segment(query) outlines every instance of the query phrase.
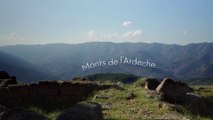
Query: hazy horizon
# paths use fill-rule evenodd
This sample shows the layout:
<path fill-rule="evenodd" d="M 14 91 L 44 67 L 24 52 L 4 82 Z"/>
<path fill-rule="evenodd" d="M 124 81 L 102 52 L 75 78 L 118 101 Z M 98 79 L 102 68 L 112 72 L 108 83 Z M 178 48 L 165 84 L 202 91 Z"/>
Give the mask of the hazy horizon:
<path fill-rule="evenodd" d="M 120 0 L 112 1 L 114 0 L 101 1 L 97 0 L 85 1 L 80 0 L 78 1 L 71 1 L 63 0 L 59 1 L 55 0 L 47 1 L 38 0 L 34 1 L 24 0 L 11 0 L 3 1 L 0 1 L 0 14 L 1 18 L 0 25 L 0 46 L 22 44 L 50 44 L 55 43 L 78 44 L 89 42 L 112 42 L 116 43 L 133 42 L 154 43 L 171 44 L 186 45 L 192 43 L 213 42 L 213 18 L 212 9 L 213 1 L 211 0 L 207 0 L 203 1 L 199 0 L 177 0 L 173 1 L 169 0 L 163 0 L 159 1 L 153 0 L 126 0 L 124 1 Z"/>
<path fill-rule="evenodd" d="M 181 44 L 169 43 L 165 43 L 155 42 L 151 43 L 141 42 L 118 42 L 104 41 L 92 41 L 90 42 L 75 43 L 41 43 L 27 44 L 16 44 L 4 45 L 0 45 L 0 47 L 9 46 L 27 45 L 25 46 L 30 45 L 28 46 L 33 45 L 49 45 L 58 44 L 73 45 L 77 45 L 91 43 L 106 43 L 121 44 L 127 43 L 131 44 L 135 44 L 139 43 L 138 44 L 142 43 L 147 44 L 157 44 L 172 45 L 177 45 L 184 46 L 192 44 L 202 44 L 204 43 L 213 44 L 213 42 L 201 42 L 193 43 Z"/>

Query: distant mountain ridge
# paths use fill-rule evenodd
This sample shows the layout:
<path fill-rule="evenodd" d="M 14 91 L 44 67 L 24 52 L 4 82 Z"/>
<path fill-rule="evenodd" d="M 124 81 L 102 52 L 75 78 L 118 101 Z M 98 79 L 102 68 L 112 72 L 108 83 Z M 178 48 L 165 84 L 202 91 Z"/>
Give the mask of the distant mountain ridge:
<path fill-rule="evenodd" d="M 28 62 L 40 67 L 42 70 L 59 77 L 62 79 L 69 79 L 76 76 L 83 76 L 96 73 L 123 73 L 134 74 L 138 76 L 151 77 L 159 77 L 157 78 L 168 77 L 175 78 L 183 80 L 191 78 L 213 77 L 213 72 L 212 74 L 213 66 L 213 43 L 201 43 L 185 45 L 184 46 L 178 45 L 171 45 L 156 43 L 121 43 L 99 42 L 90 42 L 92 43 L 74 44 L 58 44 L 36 45 L 17 45 L 0 47 L 0 51 L 14 55 Z M 95 62 L 99 60 L 106 60 L 115 59 L 121 56 L 125 56 L 132 59 L 137 58 L 143 60 L 147 59 L 156 64 L 156 68 L 146 68 L 138 66 L 130 65 L 125 65 L 109 66 L 99 67 L 88 70 L 83 71 L 81 66 L 90 63 Z"/>
<path fill-rule="evenodd" d="M 8 72 L 12 75 L 16 76 L 18 80 L 21 80 L 21 82 L 29 82 L 43 80 L 53 79 L 58 79 L 60 78 L 53 75 L 51 75 L 45 72 L 40 70 L 39 67 L 36 66 L 20 58 L 10 54 L 0 51 L 0 70 L 3 70 Z"/>

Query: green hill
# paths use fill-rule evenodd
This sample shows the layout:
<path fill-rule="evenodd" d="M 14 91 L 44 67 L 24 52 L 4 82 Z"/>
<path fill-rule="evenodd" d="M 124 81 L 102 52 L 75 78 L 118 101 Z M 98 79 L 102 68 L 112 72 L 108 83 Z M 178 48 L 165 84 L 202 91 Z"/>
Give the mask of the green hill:
<path fill-rule="evenodd" d="M 131 83 L 135 82 L 138 78 L 139 77 L 132 74 L 128 74 L 116 73 L 96 73 L 98 74 L 94 74 L 86 76 L 89 80 L 100 81 L 105 81 L 118 82 L 127 83 Z"/>

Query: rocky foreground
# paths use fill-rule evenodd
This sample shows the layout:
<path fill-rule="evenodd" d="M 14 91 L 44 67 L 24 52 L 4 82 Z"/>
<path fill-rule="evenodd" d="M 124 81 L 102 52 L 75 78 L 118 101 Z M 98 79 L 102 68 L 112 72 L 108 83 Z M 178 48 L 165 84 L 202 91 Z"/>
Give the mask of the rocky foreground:
<path fill-rule="evenodd" d="M 107 104 L 102 102 L 105 100 L 109 100 L 113 96 L 98 93 L 97 91 L 103 92 L 101 91 L 105 90 L 109 93 L 110 89 L 112 91 L 118 90 L 119 91 L 123 91 L 124 95 L 125 104 L 133 102 L 137 98 L 137 94 L 133 91 L 130 91 L 125 88 L 122 83 L 110 84 L 103 83 L 91 81 L 85 78 L 76 78 L 72 80 L 62 81 L 42 81 L 38 83 L 17 83 L 15 77 L 8 76 L 8 73 L 2 71 L 0 74 L 0 120 L 47 120 L 50 119 L 41 114 L 32 111 L 24 108 L 30 105 L 37 105 L 45 109 L 53 109 L 53 106 L 60 105 L 55 107 L 62 107 L 63 109 L 61 113 L 54 119 L 59 120 L 100 120 L 104 119 L 105 110 L 111 109 L 113 103 Z M 163 108 L 176 109 L 177 106 L 182 106 L 192 113 L 203 116 L 208 116 L 211 114 L 208 109 L 203 97 L 195 94 L 193 89 L 186 84 L 182 82 L 175 81 L 171 79 L 166 78 L 161 81 L 154 79 L 147 78 L 136 87 L 143 87 L 150 99 L 157 99 L 159 102 L 159 109 Z M 89 97 L 94 96 L 95 101 L 84 101 Z M 174 118 L 168 115 L 160 119 L 174 119 Z M 183 119 L 183 117 L 177 117 L 176 119 Z M 144 115 L 140 118 L 148 118 L 144 116 Z M 123 102 L 122 100 L 116 102 Z M 138 108 L 136 112 L 140 111 Z M 131 108 L 134 110 L 137 108 Z M 153 114 L 148 112 L 147 114 Z M 137 89 L 140 91 L 142 89 Z"/>
<path fill-rule="evenodd" d="M 154 79 L 147 79 L 145 82 L 145 89 L 150 90 L 149 93 L 156 97 L 159 97 L 161 101 L 163 101 L 168 102 L 173 104 L 177 104 L 181 105 L 185 107 L 190 111 L 195 114 L 203 115 L 207 115 L 209 114 L 208 111 L 206 104 L 203 97 L 195 94 L 193 92 L 194 90 L 185 83 L 184 82 L 176 81 L 166 78 L 160 82 Z"/>
<path fill-rule="evenodd" d="M 16 107 L 19 106 L 35 104 L 41 105 L 45 109 L 51 108 L 52 104 L 58 104 L 66 106 L 72 106 L 72 108 L 68 108 L 65 112 L 58 116 L 57 120 L 76 120 L 81 119 L 98 120 L 103 119 L 101 111 L 101 107 L 99 104 L 90 102 L 82 102 L 90 95 L 95 91 L 103 89 L 118 88 L 118 85 L 107 85 L 99 84 L 96 82 L 90 81 L 84 78 L 79 77 L 72 80 L 62 81 L 42 81 L 38 83 L 29 83 L 31 84 L 23 83 L 17 83 L 16 78 L 14 77 L 10 77 L 6 72 L 2 71 L 0 74 L 0 111 L 1 115 L 0 120 L 17 120 L 30 120 L 28 119 L 35 120 L 44 120 L 48 119 L 43 116 L 28 110 L 22 108 Z"/>

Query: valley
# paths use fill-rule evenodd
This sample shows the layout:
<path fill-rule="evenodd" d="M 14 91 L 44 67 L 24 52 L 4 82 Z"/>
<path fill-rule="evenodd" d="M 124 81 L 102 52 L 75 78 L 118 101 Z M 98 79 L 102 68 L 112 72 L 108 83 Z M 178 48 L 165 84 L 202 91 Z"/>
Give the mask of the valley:
<path fill-rule="evenodd" d="M 15 57 L 12 62 L 0 55 L 2 62 L 7 62 L 7 64 L 16 64 L 16 58 L 24 61 L 28 63 L 24 66 L 34 66 L 33 70 L 35 69 L 46 74 L 47 78 L 53 79 L 53 76 L 56 76 L 61 79 L 70 79 L 76 76 L 85 76 L 90 74 L 101 73 L 118 73 L 133 74 L 137 76 L 146 77 L 162 78 L 167 77 L 176 79 L 184 81 L 188 79 L 208 77 L 213 77 L 212 73 L 213 49 L 213 43 L 201 43 L 185 45 L 184 46 L 172 44 L 171 45 L 156 43 L 121 43 L 99 42 L 89 42 L 91 43 L 75 44 L 57 44 L 35 45 L 20 45 L 6 46 L 0 47 L 0 51 Z M 3 66 L 0 66 L 0 69 L 8 71 L 15 76 L 17 76 L 17 79 L 21 81 L 45 80 L 45 77 L 41 78 L 29 77 L 25 79 L 25 76 L 13 71 L 13 69 L 21 69 L 17 66 L 13 66 L 4 68 Z M 149 67 L 142 67 L 147 65 Z"/>

